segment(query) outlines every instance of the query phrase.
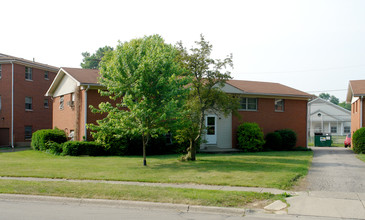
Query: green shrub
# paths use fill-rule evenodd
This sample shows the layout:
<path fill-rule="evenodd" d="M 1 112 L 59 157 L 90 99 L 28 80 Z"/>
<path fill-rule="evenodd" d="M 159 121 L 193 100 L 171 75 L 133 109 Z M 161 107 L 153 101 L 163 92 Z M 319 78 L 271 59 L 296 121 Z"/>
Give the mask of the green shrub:
<path fill-rule="evenodd" d="M 297 139 L 297 135 L 294 130 L 288 129 L 283 129 L 281 130 L 275 131 L 279 133 L 282 139 L 282 146 L 280 150 L 293 150 L 296 145 Z"/>
<path fill-rule="evenodd" d="M 69 141 L 65 143 L 64 142 L 61 155 L 79 156 L 80 155 L 100 156 L 104 155 L 106 154 L 105 149 L 103 146 L 95 142 L 75 141 Z"/>
<path fill-rule="evenodd" d="M 353 134 L 352 139 L 353 149 L 355 153 L 360 154 L 360 153 L 364 154 L 365 152 L 365 128 L 360 128 Z"/>
<path fill-rule="evenodd" d="M 46 151 L 48 148 L 46 147 L 48 147 L 46 143 L 49 142 L 63 143 L 67 141 L 66 135 L 64 131 L 59 129 L 42 129 L 44 130 L 39 130 L 33 133 L 32 136 L 32 140 L 31 145 L 34 150 Z"/>
<path fill-rule="evenodd" d="M 237 132 L 238 143 L 238 147 L 244 151 L 247 152 L 253 152 L 262 151 L 263 149 L 263 145 L 265 142 L 263 133 L 261 129 L 257 123 L 244 123 L 240 125 L 239 126 Z"/>
<path fill-rule="evenodd" d="M 62 143 L 58 143 L 51 141 L 50 141 L 46 143 L 46 148 L 47 148 L 46 152 L 51 153 L 49 154 L 60 155 L 62 153 L 63 149 L 63 145 Z"/>
<path fill-rule="evenodd" d="M 264 146 L 265 150 L 280 150 L 282 147 L 282 139 L 281 135 L 277 132 L 270 132 L 272 133 L 268 133 L 265 138 L 265 144 Z"/>
<path fill-rule="evenodd" d="M 112 133 L 107 134 L 103 132 L 96 132 L 92 133 L 93 137 L 97 143 L 101 144 L 105 147 L 105 151 L 107 155 L 120 155 L 118 156 L 127 155 L 142 155 L 143 151 L 142 150 L 142 140 L 141 136 L 137 135 L 127 135 L 120 137 L 116 137 L 116 135 Z M 167 154 L 182 153 L 188 147 L 175 143 L 166 143 L 166 138 L 163 134 L 156 138 L 150 138 L 146 150 L 147 155 L 160 155 Z"/>

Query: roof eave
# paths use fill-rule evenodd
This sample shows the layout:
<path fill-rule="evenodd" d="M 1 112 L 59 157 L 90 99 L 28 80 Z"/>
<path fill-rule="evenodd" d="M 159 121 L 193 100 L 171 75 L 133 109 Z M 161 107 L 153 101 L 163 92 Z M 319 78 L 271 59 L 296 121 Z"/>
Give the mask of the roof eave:
<path fill-rule="evenodd" d="M 9 63 L 15 63 L 28 66 L 33 67 L 40 69 L 41 69 L 54 72 L 58 71 L 59 69 L 58 67 L 54 67 L 47 65 L 30 61 L 19 60 L 15 58 L 13 59 L 0 60 L 0 64 Z"/>

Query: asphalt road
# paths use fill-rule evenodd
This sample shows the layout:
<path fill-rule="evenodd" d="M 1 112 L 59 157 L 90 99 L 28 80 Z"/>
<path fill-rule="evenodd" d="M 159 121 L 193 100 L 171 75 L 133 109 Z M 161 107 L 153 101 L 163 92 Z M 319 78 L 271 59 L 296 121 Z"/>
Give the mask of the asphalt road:
<path fill-rule="evenodd" d="M 346 192 L 365 193 L 365 163 L 356 157 L 352 150 L 339 147 L 312 147 L 314 154 L 312 165 L 306 178 L 306 185 L 307 190 L 312 191 Z"/>
<path fill-rule="evenodd" d="M 338 219 L 336 218 L 326 218 L 295 215 L 279 215 L 263 213 L 235 213 L 210 211 L 202 212 L 190 210 L 189 211 L 181 209 L 181 207 L 168 205 L 166 207 L 162 206 L 160 208 L 144 206 L 129 204 L 121 204 L 106 202 L 87 202 L 80 203 L 71 199 L 63 198 L 53 199 L 49 197 L 43 198 L 35 198 L 32 196 L 21 196 L 21 199 L 16 196 L 5 196 L 9 198 L 0 198 L 0 220 L 50 220 L 104 220 L 139 220 L 143 219 L 154 220 L 239 220 L 290 220 L 294 219 L 317 220 L 321 220 Z"/>

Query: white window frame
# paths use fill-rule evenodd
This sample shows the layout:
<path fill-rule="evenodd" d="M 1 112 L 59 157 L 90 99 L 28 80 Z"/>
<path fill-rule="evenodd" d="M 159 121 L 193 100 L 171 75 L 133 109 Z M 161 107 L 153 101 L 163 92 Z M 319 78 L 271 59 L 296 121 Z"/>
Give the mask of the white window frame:
<path fill-rule="evenodd" d="M 337 129 L 338 131 L 337 126 L 331 126 L 330 129 L 331 133 L 333 133 L 337 134 Z M 335 130 L 335 132 L 332 131 Z"/>
<path fill-rule="evenodd" d="M 32 97 L 25 97 L 25 110 L 28 111 L 32 111 L 33 110 Z M 29 107 L 31 108 L 26 108 L 30 106 L 26 106 L 29 105 L 31 106 Z M 29 101 L 30 99 L 30 103 Z"/>
<path fill-rule="evenodd" d="M 245 97 L 241 97 L 239 103 L 240 101 L 240 106 L 239 110 L 244 111 L 257 111 L 258 109 L 258 98 Z M 253 105 L 254 103 L 255 107 L 253 110 L 253 108 L 249 108 L 249 105 Z M 243 108 L 243 106 L 244 105 L 247 107 Z M 255 102 L 256 103 L 251 102 L 254 100 Z M 252 101 L 250 102 L 248 101 Z"/>
<path fill-rule="evenodd" d="M 32 72 L 32 68 L 30 67 L 25 67 L 25 79 L 29 81 L 33 81 Z"/>
<path fill-rule="evenodd" d="M 351 131 L 351 127 L 349 126 L 344 126 L 344 133 L 350 133 Z M 346 127 L 348 130 L 349 131 L 346 131 Z"/>
<path fill-rule="evenodd" d="M 285 110 L 285 100 L 283 99 L 275 99 L 275 112 L 284 112 Z"/>
<path fill-rule="evenodd" d="M 2 77 L 2 64 L 0 64 L 0 80 Z"/>

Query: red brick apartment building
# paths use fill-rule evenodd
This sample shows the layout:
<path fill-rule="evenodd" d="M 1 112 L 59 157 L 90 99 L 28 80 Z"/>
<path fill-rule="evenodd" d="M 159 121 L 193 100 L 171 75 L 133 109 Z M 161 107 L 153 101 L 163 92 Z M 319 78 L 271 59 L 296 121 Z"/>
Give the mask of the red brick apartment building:
<path fill-rule="evenodd" d="M 42 129 L 52 128 L 52 107 L 50 98 L 44 96 L 55 76 L 58 68 L 56 67 L 24 59 L 3 54 L 0 54 L 0 146 L 20 146 L 29 145 L 32 133 L 37 130 Z"/>
<path fill-rule="evenodd" d="M 58 71 L 57 75 L 45 95 L 52 97 L 53 113 L 53 127 L 56 127 L 65 131 L 68 136 L 74 140 L 91 140 L 90 132 L 86 129 L 86 124 L 92 123 L 96 124 L 96 120 L 102 119 L 106 115 L 96 114 L 92 113 L 89 107 L 91 105 L 97 107 L 99 103 L 108 101 L 112 103 L 112 102 L 108 97 L 100 96 L 97 89 L 104 89 L 97 81 L 99 75 L 99 71 L 94 69 L 66 68 L 62 68 Z"/>
<path fill-rule="evenodd" d="M 240 118 L 234 115 L 226 116 L 211 112 L 207 112 L 205 121 L 208 133 L 205 135 L 206 143 L 202 144 L 201 149 L 214 148 L 224 148 L 229 149 L 236 148 L 236 131 L 239 124 L 243 122 L 257 122 L 263 130 L 265 134 L 280 129 L 290 128 L 294 130 L 298 136 L 297 146 L 307 146 L 307 104 L 311 95 L 295 89 L 276 83 L 259 82 L 236 80 L 228 80 L 224 87 L 223 91 L 239 96 L 241 100 L 241 106 L 239 110 Z M 72 68 L 61 68 L 51 86 L 47 92 L 47 95 L 53 97 L 53 126 L 65 130 L 68 135 L 73 136 L 75 140 L 83 140 L 84 136 L 88 141 L 91 137 L 85 126 L 88 123 L 94 123 L 99 119 L 105 116 L 98 114 L 93 114 L 88 107 L 90 105 L 96 106 L 101 102 L 110 101 L 109 97 L 101 97 L 96 90 L 104 88 L 97 82 L 98 70 L 91 70 Z"/>
<path fill-rule="evenodd" d="M 365 109 L 364 101 L 365 93 L 365 80 L 351 80 L 349 83 L 346 101 L 348 102 L 346 103 L 351 103 L 351 134 L 352 134 L 357 130 L 365 126 L 365 119 L 364 121 Z"/>

